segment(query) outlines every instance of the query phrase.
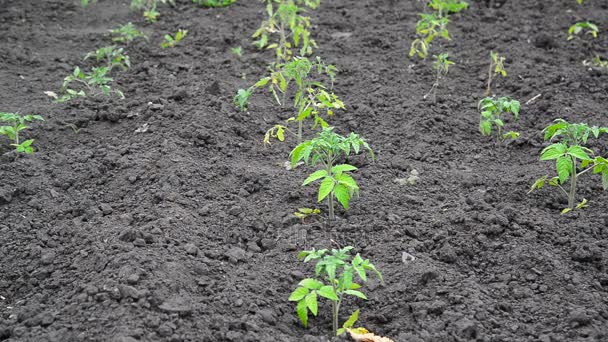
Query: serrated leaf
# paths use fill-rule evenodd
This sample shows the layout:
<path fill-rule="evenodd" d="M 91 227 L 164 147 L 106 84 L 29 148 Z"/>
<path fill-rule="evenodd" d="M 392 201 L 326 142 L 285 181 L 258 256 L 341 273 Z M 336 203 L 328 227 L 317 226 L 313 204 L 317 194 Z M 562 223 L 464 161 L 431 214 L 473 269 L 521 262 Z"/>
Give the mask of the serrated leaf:
<path fill-rule="evenodd" d="M 361 292 L 356 290 L 345 290 L 344 293 L 347 294 L 355 296 L 365 300 L 369 299 Z"/>
<path fill-rule="evenodd" d="M 299 287 L 295 290 L 294 290 L 288 299 L 290 301 L 298 301 L 302 299 L 309 293 L 309 289 L 305 287 Z"/>
<path fill-rule="evenodd" d="M 358 319 L 360 311 L 358 308 L 357 310 L 352 313 L 348 319 L 343 325 L 342 327 L 345 329 L 352 328 Z"/>
<path fill-rule="evenodd" d="M 306 300 L 302 300 L 298 302 L 296 311 L 304 327 L 307 328 L 308 318 L 308 310 L 307 303 L 304 301 Z"/>
<path fill-rule="evenodd" d="M 309 278 L 308 278 L 301 281 L 300 280 L 299 286 L 301 286 L 311 290 L 316 290 L 320 289 L 323 285 L 323 283 L 315 279 Z"/>
<path fill-rule="evenodd" d="M 334 193 L 337 199 L 346 211 L 347 210 L 349 209 L 349 202 L 350 198 L 349 189 L 343 184 L 337 184 L 334 189 Z"/>
<path fill-rule="evenodd" d="M 559 177 L 560 183 L 562 184 L 566 181 L 573 171 L 572 159 L 571 158 L 566 156 L 562 156 L 557 159 L 556 163 L 556 167 L 557 173 Z"/>
<path fill-rule="evenodd" d="M 353 171 L 358 169 L 354 166 L 347 164 L 340 164 L 333 167 L 332 168 L 332 173 L 340 173 L 348 171 Z"/>
<path fill-rule="evenodd" d="M 317 291 L 318 295 L 331 300 L 334 301 L 338 301 L 338 298 L 332 287 L 332 286 L 327 285 L 322 287 Z"/>
<path fill-rule="evenodd" d="M 334 180 L 330 177 L 326 177 L 321 183 L 318 194 L 318 202 L 320 202 L 330 194 L 334 188 L 335 184 Z"/>
<path fill-rule="evenodd" d="M 547 160 L 551 160 L 556 159 L 565 154 L 567 149 L 565 144 L 557 143 L 546 147 L 541 153 L 540 160 L 542 161 Z"/>
<path fill-rule="evenodd" d="M 317 314 L 318 309 L 317 296 L 316 291 L 312 291 L 305 297 L 305 301 L 308 308 L 315 317 Z"/>
<path fill-rule="evenodd" d="M 323 169 L 317 171 L 312 174 L 304 181 L 302 185 L 304 186 L 310 184 L 310 183 L 327 176 L 327 171 Z"/>

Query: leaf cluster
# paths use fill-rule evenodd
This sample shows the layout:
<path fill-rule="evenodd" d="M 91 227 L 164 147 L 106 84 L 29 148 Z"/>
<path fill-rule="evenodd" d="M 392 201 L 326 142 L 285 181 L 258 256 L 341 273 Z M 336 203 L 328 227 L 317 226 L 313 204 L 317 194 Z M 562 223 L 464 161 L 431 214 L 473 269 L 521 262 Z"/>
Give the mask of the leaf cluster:
<path fill-rule="evenodd" d="M 486 97 L 480 101 L 479 106 L 481 112 L 479 129 L 482 135 L 487 136 L 491 136 L 493 127 L 496 127 L 498 132 L 497 137 L 499 142 L 501 142 L 508 138 L 515 139 L 519 136 L 519 133 L 511 131 L 503 134 L 501 129 L 504 127 L 503 114 L 513 113 L 515 120 L 518 120 L 520 109 L 520 102 L 509 97 L 503 97 L 496 99 L 490 97 Z"/>
<path fill-rule="evenodd" d="M 197 4 L 203 7 L 213 8 L 226 7 L 236 2 L 236 0 L 193 0 L 193 3 Z"/>
<path fill-rule="evenodd" d="M 470 6 L 467 2 L 459 0 L 433 0 L 429 2 L 428 6 L 442 14 L 454 14 L 466 9 Z"/>
<path fill-rule="evenodd" d="M 593 36 L 593 38 L 597 38 L 599 30 L 598 26 L 591 22 L 588 21 L 584 22 L 578 22 L 571 26 L 568 31 L 568 36 L 567 40 L 571 40 L 574 39 L 574 36 L 579 34 L 584 31 L 585 31 L 586 34 L 589 34 Z"/>
<path fill-rule="evenodd" d="M 14 147 L 17 153 L 33 154 L 33 150 L 32 146 L 34 139 L 26 140 L 22 142 L 20 140 L 20 132 L 30 127 L 27 124 L 36 121 L 44 121 L 43 116 L 30 114 L 26 115 L 22 115 L 18 113 L 14 113 L 0 112 L 0 121 L 8 124 L 0 126 L 0 135 L 4 135 L 14 142 L 10 145 Z"/>
<path fill-rule="evenodd" d="M 434 55 L 433 69 L 440 75 L 446 75 L 449 71 L 449 67 L 450 65 L 454 65 L 455 63 L 449 60 L 449 54 L 447 53 L 442 53 L 438 55 Z"/>
<path fill-rule="evenodd" d="M 451 40 L 447 27 L 450 19 L 446 16 L 441 16 L 435 12 L 429 14 L 425 13 L 421 13 L 418 15 L 422 18 L 416 23 L 416 33 L 418 36 L 412 43 L 410 49 L 409 56 L 412 57 L 416 55 L 423 59 L 427 57 L 431 44 L 436 37 L 442 37 L 447 40 Z"/>
<path fill-rule="evenodd" d="M 303 15 L 307 8 L 315 9 L 319 6 L 320 0 L 265 0 L 268 19 L 263 21 L 261 25 L 252 36 L 256 40 L 252 43 L 261 49 L 274 49 L 277 59 L 277 63 L 286 62 L 290 60 L 293 56 L 292 49 L 299 48 L 299 56 L 307 56 L 312 54 L 313 48 L 317 47 L 316 42 L 310 38 L 310 18 Z M 278 35 L 279 35 L 279 41 L 271 41 L 271 37 Z"/>
<path fill-rule="evenodd" d="M 129 43 L 133 41 L 138 38 L 142 38 L 147 39 L 147 36 L 143 32 L 139 30 L 130 22 L 127 24 L 119 27 L 115 29 L 110 30 L 110 32 L 113 37 L 113 41 L 119 43 Z"/>
<path fill-rule="evenodd" d="M 160 15 L 157 9 L 158 3 L 164 4 L 168 4 L 174 7 L 175 3 L 175 0 L 132 0 L 131 5 L 131 10 L 144 10 L 143 15 L 147 22 L 153 23 L 157 21 Z"/>
<path fill-rule="evenodd" d="M 188 32 L 188 30 L 179 29 L 176 33 L 174 37 L 169 34 L 164 35 L 164 42 L 161 43 L 161 48 L 165 48 L 174 47 L 183 39 L 187 36 Z"/>
<path fill-rule="evenodd" d="M 348 246 L 341 249 L 332 249 L 330 253 L 327 249 L 304 251 L 297 256 L 305 262 L 317 260 L 315 267 L 315 277 L 303 279 L 289 297 L 289 301 L 297 302 L 296 311 L 303 325 L 307 328 L 309 311 L 316 317 L 318 313 L 318 297 L 324 298 L 333 302 L 335 309 L 333 313 L 336 322 L 340 305 L 345 295 L 367 300 L 367 296 L 361 290 L 361 285 L 355 282 L 356 277 L 363 282 L 367 282 L 368 278 L 367 272 L 374 272 L 383 283 L 382 275 L 368 259 L 364 259 L 358 254 L 352 257 L 351 251 L 354 247 Z M 356 310 L 340 330 L 334 331 L 335 335 L 340 335 L 348 328 L 352 327 L 358 318 L 359 310 Z"/>

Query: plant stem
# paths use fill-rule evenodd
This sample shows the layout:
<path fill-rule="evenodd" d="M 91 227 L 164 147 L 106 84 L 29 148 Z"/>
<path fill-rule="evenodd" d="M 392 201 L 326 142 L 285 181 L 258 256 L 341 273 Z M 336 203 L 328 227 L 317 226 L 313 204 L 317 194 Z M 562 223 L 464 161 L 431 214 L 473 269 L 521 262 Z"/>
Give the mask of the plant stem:
<path fill-rule="evenodd" d="M 328 212 L 329 224 L 335 219 L 334 210 L 334 203 L 333 199 L 334 195 L 334 191 L 332 190 L 329 195 L 328 198 Z M 332 172 L 333 164 L 331 160 L 331 154 L 328 159 L 329 159 L 327 165 L 327 172 L 329 177 L 333 177 Z"/>
<path fill-rule="evenodd" d="M 571 157 L 572 161 L 573 169 L 571 180 L 570 190 L 568 196 L 568 208 L 573 209 L 575 200 L 576 190 L 577 177 L 576 168 L 576 159 L 575 157 Z"/>
<path fill-rule="evenodd" d="M 299 145 L 302 141 L 303 129 L 303 125 L 301 120 L 299 120 L 298 123 L 297 144 L 298 143 Z"/>
<path fill-rule="evenodd" d="M 488 79 L 486 91 L 485 95 L 488 96 L 492 95 L 491 94 L 492 72 L 493 62 L 491 60 L 488 72 Z"/>
<path fill-rule="evenodd" d="M 339 310 L 340 298 L 337 302 L 332 300 L 332 320 L 333 336 L 335 337 L 337 334 L 338 325 L 338 321 L 339 317 L 338 316 Z M 335 280 L 332 280 L 332 286 L 335 294 L 337 295 L 337 289 L 335 284 Z"/>

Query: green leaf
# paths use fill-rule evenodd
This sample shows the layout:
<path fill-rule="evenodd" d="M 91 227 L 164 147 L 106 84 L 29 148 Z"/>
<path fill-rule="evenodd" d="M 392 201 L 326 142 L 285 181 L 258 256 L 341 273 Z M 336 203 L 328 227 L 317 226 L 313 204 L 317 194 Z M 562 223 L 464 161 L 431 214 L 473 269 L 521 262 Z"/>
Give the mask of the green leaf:
<path fill-rule="evenodd" d="M 343 324 L 343 328 L 346 329 L 352 328 L 358 319 L 360 310 L 358 308 L 356 311 L 351 314 L 347 321 Z"/>
<path fill-rule="evenodd" d="M 297 303 L 297 309 L 296 309 L 298 316 L 300 319 L 302 323 L 305 328 L 307 327 L 308 319 L 308 309 L 307 304 L 305 300 L 302 300 Z"/>
<path fill-rule="evenodd" d="M 316 291 L 312 291 L 305 297 L 305 301 L 308 308 L 315 317 L 317 314 L 318 309 L 317 296 Z"/>
<path fill-rule="evenodd" d="M 357 184 L 355 180 L 350 175 L 341 173 L 343 174 L 339 174 L 335 175 L 335 179 L 341 184 L 342 184 L 351 189 L 355 190 L 359 189 Z"/>
<path fill-rule="evenodd" d="M 343 184 L 337 184 L 334 189 L 334 193 L 337 199 L 346 211 L 349 207 L 350 194 L 349 196 L 349 188 L 348 188 Z"/>
<path fill-rule="evenodd" d="M 305 287 L 298 287 L 297 289 L 293 291 L 288 300 L 291 301 L 299 301 L 305 297 L 309 292 L 309 289 Z"/>
<path fill-rule="evenodd" d="M 579 159 L 584 160 L 592 160 L 592 158 L 586 153 L 582 147 L 578 145 L 575 145 L 568 148 L 568 153 L 573 156 Z"/>
<path fill-rule="evenodd" d="M 573 170 L 572 160 L 570 157 L 566 156 L 562 156 L 557 159 L 556 163 L 556 167 L 560 182 L 562 184 L 566 181 L 572 172 Z"/>
<path fill-rule="evenodd" d="M 332 287 L 332 286 L 327 285 L 322 287 L 317 291 L 318 295 L 331 300 L 334 301 L 338 301 L 338 298 Z"/>
<path fill-rule="evenodd" d="M 551 160 L 556 159 L 562 156 L 566 153 L 567 148 L 565 144 L 560 143 L 556 143 L 546 147 L 541 153 L 540 161 L 541 160 Z"/>
<path fill-rule="evenodd" d="M 366 300 L 368 299 L 362 292 L 354 290 L 345 290 L 344 293 L 347 294 L 355 296 L 363 299 Z"/>
<path fill-rule="evenodd" d="M 323 169 L 317 171 L 312 174 L 304 181 L 302 185 L 304 186 L 309 184 L 312 182 L 325 177 L 327 176 L 327 171 Z"/>
<path fill-rule="evenodd" d="M 489 121 L 481 121 L 480 124 L 479 128 L 482 135 L 487 136 L 491 135 L 491 122 Z"/>
<path fill-rule="evenodd" d="M 334 188 L 335 184 L 335 180 L 330 177 L 326 177 L 321 183 L 318 194 L 318 202 L 320 202 L 330 194 Z"/>
<path fill-rule="evenodd" d="M 323 283 L 315 279 L 309 278 L 302 280 L 299 284 L 299 286 L 301 286 L 311 290 L 316 290 L 320 289 L 323 285 Z"/>
<path fill-rule="evenodd" d="M 341 173 L 347 171 L 352 171 L 357 170 L 357 168 L 351 165 L 347 164 L 340 164 L 333 167 L 332 168 L 332 173 Z"/>

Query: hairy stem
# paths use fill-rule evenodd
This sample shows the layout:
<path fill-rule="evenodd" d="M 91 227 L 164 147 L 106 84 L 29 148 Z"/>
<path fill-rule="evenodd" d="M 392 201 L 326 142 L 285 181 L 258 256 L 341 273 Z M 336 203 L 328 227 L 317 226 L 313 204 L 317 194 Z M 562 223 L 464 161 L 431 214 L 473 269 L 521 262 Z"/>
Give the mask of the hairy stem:
<path fill-rule="evenodd" d="M 485 95 L 488 96 L 492 95 L 491 94 L 492 73 L 493 66 L 493 62 L 490 62 L 490 64 L 488 72 L 488 78 L 486 91 Z"/>
<path fill-rule="evenodd" d="M 576 170 L 576 159 L 575 157 L 571 157 L 572 161 L 573 169 L 571 180 L 570 189 L 568 196 L 568 208 L 573 209 L 575 200 L 576 192 L 577 175 Z"/>

